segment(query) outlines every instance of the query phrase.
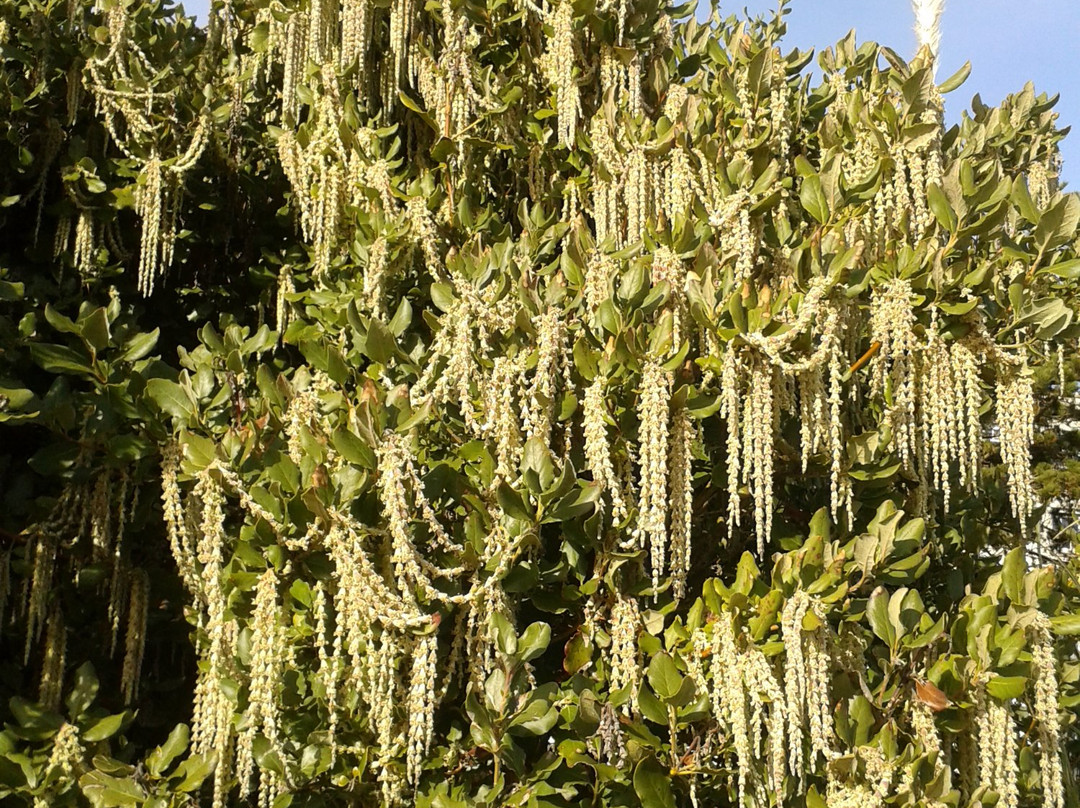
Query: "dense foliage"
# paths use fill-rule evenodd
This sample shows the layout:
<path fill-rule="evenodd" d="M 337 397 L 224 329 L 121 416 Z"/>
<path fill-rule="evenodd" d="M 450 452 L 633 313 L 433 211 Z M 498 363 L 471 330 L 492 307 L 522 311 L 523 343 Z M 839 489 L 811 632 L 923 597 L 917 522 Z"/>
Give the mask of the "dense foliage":
<path fill-rule="evenodd" d="M 937 84 L 932 35 L 913 61 L 851 36 L 821 54 L 783 49 L 784 14 L 750 22 L 644 0 L 296 0 L 217 0 L 205 30 L 170 4 L 129 0 L 4 0 L 0 5 L 0 666 L 0 801 L 23 806 L 343 805 L 498 806 L 1049 806 L 1078 803 L 1080 588 L 1068 512 L 1080 489 L 1069 427 L 1080 259 L 1080 197 L 1060 189 L 1054 100 L 1027 88 L 992 108 L 976 96 L 959 126 L 944 125 L 942 96 L 962 84 L 966 71 Z"/>

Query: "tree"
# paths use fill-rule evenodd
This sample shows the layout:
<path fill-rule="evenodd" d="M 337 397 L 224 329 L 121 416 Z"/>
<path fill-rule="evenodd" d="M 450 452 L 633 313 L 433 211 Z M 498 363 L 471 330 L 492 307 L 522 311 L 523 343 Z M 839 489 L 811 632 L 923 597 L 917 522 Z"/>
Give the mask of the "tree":
<path fill-rule="evenodd" d="M 819 55 L 820 80 L 806 72 L 812 52 L 782 49 L 785 11 L 748 22 L 650 2 L 217 2 L 205 31 L 170 4 L 23 0 L 1 6 L 3 138 L 0 142 L 0 418 L 3 424 L 4 733 L 0 733 L 0 795 L 18 805 L 278 805 L 779 805 L 1063 805 L 1077 800 L 1080 600 L 1075 562 L 1044 566 L 1035 542 L 1041 511 L 1032 461 L 1036 409 L 1058 354 L 1074 347 L 1080 197 L 1060 190 L 1054 100 L 1029 87 L 992 108 L 977 97 L 959 126 L 943 124 L 943 100 L 967 75 L 934 79 L 934 4 L 920 4 L 924 47 L 912 61 L 851 35 Z M 1065 455 L 1049 452 L 1038 486 L 1069 491 Z"/>

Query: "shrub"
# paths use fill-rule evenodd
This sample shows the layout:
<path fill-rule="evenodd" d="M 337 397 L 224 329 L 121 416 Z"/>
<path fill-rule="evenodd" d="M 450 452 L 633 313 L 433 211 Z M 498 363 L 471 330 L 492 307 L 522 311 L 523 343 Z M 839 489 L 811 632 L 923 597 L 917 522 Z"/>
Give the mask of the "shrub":
<path fill-rule="evenodd" d="M 967 69 L 937 84 L 930 45 L 911 60 L 851 36 L 819 55 L 820 78 L 809 74 L 810 51 L 782 51 L 785 12 L 748 22 L 650 2 L 216 2 L 206 30 L 161 2 L 19 0 L 1 6 L 0 416 L 3 426 L 3 694 L 10 698 L 0 739 L 0 795 L 15 805 L 174 806 L 193 805 L 554 805 L 1063 806 L 1076 800 L 1079 604 L 1075 568 L 1038 530 L 1043 511 L 1031 466 L 1039 378 L 1073 346 L 1080 197 L 1060 190 L 1054 99 L 1025 90 L 946 127 L 942 96 L 963 83 Z M 925 8 L 919 30 L 933 44 L 934 8 Z"/>

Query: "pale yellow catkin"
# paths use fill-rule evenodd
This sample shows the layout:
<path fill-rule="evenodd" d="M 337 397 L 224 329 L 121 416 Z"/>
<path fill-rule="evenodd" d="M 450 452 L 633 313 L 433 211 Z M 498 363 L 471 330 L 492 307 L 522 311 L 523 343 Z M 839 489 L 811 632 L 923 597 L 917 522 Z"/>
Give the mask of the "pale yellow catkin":
<path fill-rule="evenodd" d="M 678 406 L 672 416 L 669 465 L 670 540 L 670 570 L 673 594 L 676 599 L 682 599 L 686 593 L 686 580 L 692 561 L 693 503 L 693 450 L 697 435 L 697 426 L 686 405 Z"/>
<path fill-rule="evenodd" d="M 3 626 L 9 599 L 11 595 L 11 561 L 12 549 L 10 548 L 0 552 L 0 626 Z"/>
<path fill-rule="evenodd" d="M 196 554 L 204 601 L 205 629 L 209 644 L 201 649 L 204 661 L 196 685 L 191 748 L 198 754 L 216 754 L 218 759 L 213 785 L 213 808 L 223 808 L 228 794 L 229 776 L 224 773 L 230 770 L 234 751 L 233 703 L 228 693 L 228 681 L 233 673 L 235 644 L 238 631 L 236 623 L 227 618 L 226 595 L 222 579 L 223 559 L 226 541 L 224 499 L 220 485 L 209 469 L 198 474 L 194 495 L 201 508 Z"/>
<path fill-rule="evenodd" d="M 1059 687 L 1051 624 L 1045 614 L 1037 612 L 1029 630 L 1032 643 L 1031 652 L 1035 694 L 1033 714 L 1038 726 L 1040 773 L 1043 796 L 1042 805 L 1048 808 L 1064 808 L 1065 798 L 1062 758 L 1059 704 Z"/>
<path fill-rule="evenodd" d="M 616 474 L 612 460 L 607 421 L 610 417 L 605 399 L 605 379 L 598 375 L 586 389 L 583 404 L 583 424 L 584 450 L 587 468 L 591 473 L 594 481 L 600 485 L 602 490 L 610 501 L 610 513 L 613 524 L 619 526 L 626 522 L 628 513 L 620 482 Z"/>
<path fill-rule="evenodd" d="M 161 495 L 163 516 L 173 558 L 185 587 L 194 594 L 198 595 L 201 590 L 201 579 L 197 574 L 194 542 L 188 528 L 178 480 L 180 466 L 181 450 L 177 443 L 171 442 L 162 449 L 161 468 Z"/>
<path fill-rule="evenodd" d="M 977 731 L 978 769 L 979 784 L 998 793 L 999 797 L 998 805 L 1002 808 L 1017 808 L 1019 799 L 1018 770 L 1018 735 L 1014 717 L 1007 704 L 987 693 L 985 686 L 988 676 L 982 675 L 976 684 L 975 703 L 975 720 Z"/>
<path fill-rule="evenodd" d="M 514 360 L 501 356 L 495 358 L 484 391 L 486 420 L 482 427 L 482 432 L 488 440 L 494 443 L 496 463 L 495 476 L 508 481 L 518 478 L 523 443 L 518 415 L 519 408 L 516 400 L 517 384 L 519 377 L 517 364 Z M 594 479 L 598 478 L 594 469 Z M 586 454 L 588 460 L 588 448 Z"/>
<path fill-rule="evenodd" d="M 839 761 L 827 767 L 826 801 L 830 808 L 883 808 L 893 789 L 897 768 L 895 760 L 885 755 L 880 748 L 872 746 L 860 746 L 855 748 L 853 757 L 860 763 L 860 767 L 848 767 L 844 777 L 840 775 Z"/>
<path fill-rule="evenodd" d="M 62 782 L 77 778 L 83 767 L 83 760 L 86 753 L 80 738 L 79 727 L 75 724 L 65 722 L 57 732 L 53 739 L 53 743 L 47 765 L 47 770 L 51 774 L 58 774 Z"/>
<path fill-rule="evenodd" d="M 251 620 L 251 640 L 248 706 L 237 742 L 237 756 L 236 765 L 242 793 L 250 792 L 254 771 L 253 746 L 257 734 L 264 737 L 273 751 L 280 753 L 280 705 L 279 692 L 285 659 L 287 641 L 280 614 L 277 572 L 270 566 L 259 578 L 255 591 L 254 611 Z M 273 802 L 274 797 L 284 786 L 279 775 L 269 770 L 259 770 L 260 803 L 266 801 Z"/>
<path fill-rule="evenodd" d="M 734 534 L 734 530 L 741 522 L 740 484 L 743 461 L 741 454 L 741 428 L 743 403 L 741 383 L 743 368 L 738 352 L 729 346 L 721 357 L 722 366 L 720 378 L 721 417 L 725 420 L 726 434 L 726 448 L 728 507 L 727 529 L 729 538 Z"/>
<path fill-rule="evenodd" d="M 754 521 L 758 552 L 763 558 L 766 544 L 771 535 L 774 506 L 773 494 L 774 437 L 778 415 L 776 392 L 777 375 L 772 365 L 760 356 L 754 355 L 750 362 L 739 433 L 742 482 L 750 489 L 754 503 Z"/>
<path fill-rule="evenodd" d="M 996 392 L 997 416 L 1001 456 L 1006 473 L 1013 515 L 1019 520 L 1022 535 L 1027 536 L 1028 527 L 1035 504 L 1034 482 L 1031 466 L 1031 446 L 1034 439 L 1034 418 L 1035 406 L 1031 377 L 1024 365 L 1018 369 L 1000 369 Z"/>
<path fill-rule="evenodd" d="M 571 0 L 558 0 L 546 21 L 551 27 L 553 32 L 546 42 L 546 48 L 541 60 L 541 68 L 549 84 L 555 93 L 555 106 L 558 117 L 558 143 L 569 148 L 573 148 L 581 108 L 579 90 L 574 75 L 575 56 L 574 41 L 574 9 Z"/>
<path fill-rule="evenodd" d="M 740 804 L 764 805 L 769 804 L 771 793 L 778 803 L 782 802 L 786 769 L 786 709 L 784 692 L 768 659 L 736 623 L 732 614 L 725 609 L 703 629 L 699 629 L 691 635 L 691 652 L 685 656 L 689 674 L 703 694 L 707 695 L 715 718 L 724 733 L 731 737 L 736 766 L 735 771 Z"/>
<path fill-rule="evenodd" d="M 914 469 L 915 456 L 919 448 L 916 427 L 916 361 L 919 348 L 916 335 L 911 286 L 909 280 L 891 279 L 876 288 L 872 296 L 870 324 L 870 339 L 881 346 L 873 362 L 871 378 L 871 394 L 877 396 L 887 396 L 892 402 L 886 408 L 885 422 L 891 430 L 894 449 L 906 468 Z"/>
<path fill-rule="evenodd" d="M 406 759 L 407 779 L 414 785 L 419 781 L 423 762 L 432 742 L 434 714 L 436 703 L 435 685 L 437 637 L 432 633 L 418 637 L 413 647 L 409 687 L 405 705 L 408 718 L 408 742 Z"/>
<path fill-rule="evenodd" d="M 673 375 L 654 360 L 649 360 L 643 369 L 637 410 L 639 426 L 638 445 L 639 473 L 639 495 L 637 523 L 633 532 L 639 547 L 649 549 L 650 565 L 653 587 L 658 589 L 661 576 L 665 572 L 668 540 L 668 487 L 669 477 L 670 401 Z"/>
<path fill-rule="evenodd" d="M 537 358 L 531 381 L 522 383 L 520 420 L 525 438 L 537 438 L 550 445 L 550 438 L 555 412 L 554 408 L 559 372 L 566 364 L 568 330 L 560 312 L 553 309 L 545 313 L 538 319 L 536 344 Z"/>
<path fill-rule="evenodd" d="M 833 740 L 832 700 L 830 696 L 831 665 L 826 633 L 826 624 L 821 606 L 802 590 L 797 590 L 786 602 L 781 615 L 781 626 L 785 652 L 784 684 L 788 726 L 789 770 L 804 784 L 807 771 L 814 769 L 819 753 L 826 761 L 832 756 Z M 804 758 L 804 739 L 809 736 L 810 758 Z M 803 628 L 808 617 L 819 626 L 811 630 Z"/>
<path fill-rule="evenodd" d="M 641 628 L 641 615 L 637 598 L 618 592 L 615 597 L 615 601 L 611 611 L 610 633 L 611 641 L 608 657 L 610 689 L 615 691 L 627 688 L 630 696 L 623 704 L 622 711 L 628 715 L 637 709 L 637 695 L 642 677 L 641 654 L 638 644 L 638 635 Z"/>

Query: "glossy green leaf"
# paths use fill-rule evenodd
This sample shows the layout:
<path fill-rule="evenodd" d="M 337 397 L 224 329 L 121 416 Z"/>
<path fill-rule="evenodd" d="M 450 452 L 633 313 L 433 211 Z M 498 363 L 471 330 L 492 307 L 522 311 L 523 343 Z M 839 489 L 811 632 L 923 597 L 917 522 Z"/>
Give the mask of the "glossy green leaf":
<path fill-rule="evenodd" d="M 650 755 L 641 760 L 634 769 L 633 780 L 634 790 L 640 801 L 642 808 L 675 808 L 676 804 L 668 771 L 661 765 L 654 756 Z"/>

